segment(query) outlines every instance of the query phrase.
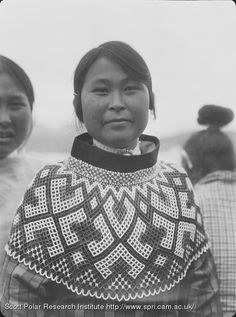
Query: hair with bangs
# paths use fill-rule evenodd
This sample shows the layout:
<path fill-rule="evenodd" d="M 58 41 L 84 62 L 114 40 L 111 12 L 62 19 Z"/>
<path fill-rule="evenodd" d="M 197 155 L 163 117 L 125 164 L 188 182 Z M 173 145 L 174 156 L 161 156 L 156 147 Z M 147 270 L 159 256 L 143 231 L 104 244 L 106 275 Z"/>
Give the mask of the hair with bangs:
<path fill-rule="evenodd" d="M 19 88 L 21 90 L 25 93 L 29 102 L 32 111 L 34 100 L 34 92 L 32 84 L 28 76 L 25 72 L 20 66 L 10 59 L 2 55 L 0 55 L 0 74 L 6 74 L 11 77 L 14 82 Z"/>

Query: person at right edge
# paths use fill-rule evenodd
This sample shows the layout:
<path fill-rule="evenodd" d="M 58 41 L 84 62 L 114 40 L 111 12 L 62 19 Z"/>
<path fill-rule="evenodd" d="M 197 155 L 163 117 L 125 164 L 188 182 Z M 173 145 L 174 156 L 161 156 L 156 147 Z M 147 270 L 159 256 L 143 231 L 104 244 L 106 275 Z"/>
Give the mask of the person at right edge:
<path fill-rule="evenodd" d="M 209 126 L 204 130 L 200 131 L 192 135 L 187 141 L 184 146 L 185 154 L 183 160 L 183 164 L 194 186 L 195 198 L 202 211 L 204 224 L 211 243 L 211 247 L 216 266 L 220 284 L 220 294 L 223 312 L 223 317 L 229 317 L 236 316 L 236 213 L 236 181 L 235 160 L 234 147 L 229 137 L 220 129 L 229 123 L 233 120 L 234 115 L 231 109 L 214 105 L 205 105 L 199 111 L 198 124 Z"/>

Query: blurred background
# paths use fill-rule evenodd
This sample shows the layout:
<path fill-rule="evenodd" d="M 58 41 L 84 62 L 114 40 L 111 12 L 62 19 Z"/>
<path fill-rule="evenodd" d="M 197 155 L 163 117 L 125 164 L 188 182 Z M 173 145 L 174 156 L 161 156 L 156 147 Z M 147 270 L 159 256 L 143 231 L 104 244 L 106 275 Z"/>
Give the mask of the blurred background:
<path fill-rule="evenodd" d="M 236 113 L 236 5 L 231 1 L 169 1 L 147 0 L 26 0 L 3 0 L 0 4 L 0 53 L 19 63 L 31 78 L 35 90 L 36 102 L 34 108 L 34 130 L 26 148 L 34 155 L 45 157 L 51 160 L 65 158 L 71 148 L 74 136 L 82 132 L 83 128 L 77 122 L 72 106 L 73 94 L 73 72 L 81 57 L 90 49 L 106 41 L 119 40 L 126 42 L 139 51 L 146 61 L 151 71 L 156 102 L 156 121 L 151 114 L 149 124 L 145 132 L 157 136 L 161 142 L 160 157 L 171 161 L 178 161 L 181 146 L 190 134 L 203 128 L 196 122 L 198 109 L 205 104 L 214 104 L 229 107 Z M 236 148 L 236 119 L 224 129 L 231 136 Z"/>

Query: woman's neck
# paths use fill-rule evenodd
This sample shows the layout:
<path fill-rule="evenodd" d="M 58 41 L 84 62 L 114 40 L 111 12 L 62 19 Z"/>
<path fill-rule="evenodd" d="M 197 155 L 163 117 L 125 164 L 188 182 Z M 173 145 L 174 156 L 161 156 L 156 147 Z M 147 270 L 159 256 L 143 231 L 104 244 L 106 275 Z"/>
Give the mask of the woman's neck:
<path fill-rule="evenodd" d="M 93 139 L 93 145 L 94 145 L 99 148 L 106 151 L 117 154 L 124 155 L 139 155 L 141 154 L 140 147 L 140 142 L 138 141 L 135 146 L 134 146 L 131 148 L 117 148 L 108 146 L 101 143 L 95 139 Z"/>

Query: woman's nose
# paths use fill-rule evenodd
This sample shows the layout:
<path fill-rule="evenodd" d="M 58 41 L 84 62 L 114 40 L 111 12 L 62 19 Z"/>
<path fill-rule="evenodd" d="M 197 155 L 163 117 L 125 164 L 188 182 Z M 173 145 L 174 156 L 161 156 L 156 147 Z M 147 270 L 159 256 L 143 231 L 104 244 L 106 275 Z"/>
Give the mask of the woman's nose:
<path fill-rule="evenodd" d="M 5 126 L 9 125 L 11 122 L 10 115 L 8 109 L 5 107 L 0 105 L 0 125 Z"/>
<path fill-rule="evenodd" d="M 112 110 L 119 111 L 125 109 L 125 104 L 122 97 L 121 93 L 117 91 L 116 91 L 112 93 L 112 97 L 110 102 L 109 109 Z"/>

